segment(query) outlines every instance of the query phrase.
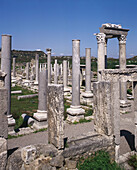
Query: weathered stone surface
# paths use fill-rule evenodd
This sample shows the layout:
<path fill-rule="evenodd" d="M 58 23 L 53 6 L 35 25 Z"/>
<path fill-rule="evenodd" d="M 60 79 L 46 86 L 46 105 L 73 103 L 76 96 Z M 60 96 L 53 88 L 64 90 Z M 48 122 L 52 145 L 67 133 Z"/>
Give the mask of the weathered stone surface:
<path fill-rule="evenodd" d="M 77 164 L 77 162 L 73 160 L 66 159 L 65 162 L 68 169 L 75 169 Z"/>
<path fill-rule="evenodd" d="M 7 151 L 7 140 L 3 138 L 0 138 L 0 153 L 4 153 L 3 152 Z"/>
<path fill-rule="evenodd" d="M 21 149 L 18 149 L 18 150 L 14 152 L 14 153 L 9 156 L 7 165 L 6 170 L 17 170 L 21 169 L 23 162 L 22 158 L 21 157 Z"/>
<path fill-rule="evenodd" d="M 3 87 L 4 87 L 5 83 L 4 82 L 6 74 L 0 70 L 0 88 Z"/>
<path fill-rule="evenodd" d="M 34 162 L 34 160 L 36 157 L 36 147 L 32 145 L 24 147 L 21 151 L 21 155 L 22 159 L 25 163 L 26 164 L 30 164 L 33 160 Z"/>
<path fill-rule="evenodd" d="M 61 155 L 59 155 L 57 156 L 51 159 L 53 160 L 50 161 L 50 165 L 58 168 L 63 166 L 64 162 L 64 157 Z"/>
<path fill-rule="evenodd" d="M 8 133 L 8 122 L 6 114 L 7 114 L 7 110 L 8 106 L 7 107 L 8 103 L 7 104 L 8 100 L 8 94 L 6 89 L 4 88 L 0 88 L 0 137 L 8 138 L 7 137 Z"/>
<path fill-rule="evenodd" d="M 5 152 L 0 153 L 0 170 L 5 170 L 6 169 L 7 159 L 7 151 L 3 151 Z"/>
<path fill-rule="evenodd" d="M 53 84 L 48 86 L 48 139 L 49 143 L 53 144 L 54 145 L 59 149 L 65 148 L 64 147 L 64 97 L 63 92 L 64 88 L 63 85 L 58 85 Z"/>
<path fill-rule="evenodd" d="M 38 96 L 38 94 L 29 94 L 31 95 L 26 95 L 18 96 L 18 100 L 22 99 L 31 98 Z"/>

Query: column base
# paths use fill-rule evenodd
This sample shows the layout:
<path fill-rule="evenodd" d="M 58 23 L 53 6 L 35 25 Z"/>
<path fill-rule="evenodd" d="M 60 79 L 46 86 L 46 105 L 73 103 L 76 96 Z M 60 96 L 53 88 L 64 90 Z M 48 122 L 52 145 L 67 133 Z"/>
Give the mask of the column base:
<path fill-rule="evenodd" d="M 36 81 L 35 80 L 34 85 L 38 85 L 38 81 Z"/>
<path fill-rule="evenodd" d="M 47 116 L 47 111 L 45 111 L 37 110 L 37 113 L 34 113 L 33 118 L 35 118 L 35 121 L 33 125 L 33 128 L 37 130 L 41 129 L 46 128 L 48 127 Z"/>
<path fill-rule="evenodd" d="M 64 92 L 70 92 L 70 89 L 68 87 L 64 87 Z"/>
<path fill-rule="evenodd" d="M 85 110 L 80 107 L 82 106 L 71 106 L 71 107 L 67 109 L 67 113 L 68 113 L 67 117 L 67 121 L 73 123 L 76 121 L 77 123 L 80 119 L 84 119 Z"/>
<path fill-rule="evenodd" d="M 125 113 L 131 112 L 131 103 L 126 100 L 120 100 L 120 113 L 126 114 Z"/>
<path fill-rule="evenodd" d="M 13 115 L 9 115 L 7 116 L 8 120 L 8 132 L 10 132 L 14 130 L 15 124 L 15 119 L 11 116 Z"/>
<path fill-rule="evenodd" d="M 83 100 L 82 103 L 88 105 L 90 105 L 91 106 L 93 102 L 93 92 L 92 94 L 90 90 L 89 92 L 87 91 L 85 92 L 83 92 L 82 95 L 83 99 L 82 97 Z"/>

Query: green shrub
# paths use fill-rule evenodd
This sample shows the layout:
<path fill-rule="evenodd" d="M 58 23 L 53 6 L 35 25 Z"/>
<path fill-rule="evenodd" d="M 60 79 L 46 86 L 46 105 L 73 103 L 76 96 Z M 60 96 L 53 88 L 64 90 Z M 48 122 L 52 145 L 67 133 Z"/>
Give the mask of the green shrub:
<path fill-rule="evenodd" d="M 88 109 L 87 111 L 86 109 L 86 112 L 84 116 L 86 117 L 87 116 L 91 116 L 93 114 L 93 110 L 92 109 Z"/>
<path fill-rule="evenodd" d="M 132 90 L 131 89 L 127 89 L 127 94 L 133 95 L 132 94 Z"/>
<path fill-rule="evenodd" d="M 132 155 L 129 157 L 128 164 L 136 169 L 137 169 L 137 155 Z"/>
<path fill-rule="evenodd" d="M 85 160 L 83 161 L 85 162 L 80 161 L 77 167 L 78 169 L 79 170 L 121 170 L 121 169 L 117 163 L 115 162 L 111 162 L 110 157 L 108 153 L 104 151 L 100 151 L 96 152 L 95 154 L 93 154 Z"/>

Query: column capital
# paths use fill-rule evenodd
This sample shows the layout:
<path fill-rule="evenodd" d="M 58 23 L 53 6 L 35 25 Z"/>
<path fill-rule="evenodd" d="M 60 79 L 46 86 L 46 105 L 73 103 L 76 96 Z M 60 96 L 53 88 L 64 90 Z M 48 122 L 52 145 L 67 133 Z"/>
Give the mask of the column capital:
<path fill-rule="evenodd" d="M 103 33 L 96 33 L 98 34 L 93 34 L 96 35 L 97 42 L 98 44 L 101 43 L 105 43 L 106 39 L 105 37 L 107 36 Z"/>
<path fill-rule="evenodd" d="M 126 35 L 121 35 L 119 38 L 118 36 L 119 44 L 126 44 Z"/>
<path fill-rule="evenodd" d="M 48 48 L 46 49 L 47 53 L 51 53 L 51 48 Z"/>

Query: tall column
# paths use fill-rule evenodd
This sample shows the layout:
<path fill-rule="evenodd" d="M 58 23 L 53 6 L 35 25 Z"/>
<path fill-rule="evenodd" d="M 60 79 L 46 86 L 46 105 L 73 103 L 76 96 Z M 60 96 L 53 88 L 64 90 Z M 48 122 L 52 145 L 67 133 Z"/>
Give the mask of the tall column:
<path fill-rule="evenodd" d="M 98 33 L 97 35 L 96 33 L 96 37 L 98 46 L 98 80 L 101 81 L 101 76 L 99 72 L 100 71 L 105 69 L 105 39 L 106 35 L 103 33 Z"/>
<path fill-rule="evenodd" d="M 8 125 L 9 131 L 12 131 L 14 129 L 15 121 L 12 116 L 11 113 L 11 38 L 13 38 L 9 35 L 2 35 L 2 44 L 1 59 L 1 69 L 5 74 L 6 72 L 5 83 L 5 88 L 7 89 L 8 93 L 8 106 L 7 113 L 8 121 Z"/>
<path fill-rule="evenodd" d="M 64 88 L 64 92 L 68 92 L 71 90 L 67 87 L 68 85 L 68 66 L 67 68 L 68 64 L 67 66 L 67 60 L 63 60 L 63 82 Z"/>
<path fill-rule="evenodd" d="M 107 69 L 107 39 L 105 39 L 105 69 Z"/>
<path fill-rule="evenodd" d="M 128 112 L 128 109 L 129 111 L 131 105 L 130 104 L 127 100 L 127 83 L 123 78 L 120 83 L 120 102 L 121 112 Z M 119 68 L 122 69 L 126 69 L 126 35 L 122 35 L 118 38 L 119 42 Z"/>
<path fill-rule="evenodd" d="M 26 80 L 29 80 L 29 62 L 27 62 L 26 65 Z"/>
<path fill-rule="evenodd" d="M 46 49 L 47 53 L 47 57 L 48 71 L 48 83 L 51 83 L 51 49 L 49 47 L 48 49 Z"/>
<path fill-rule="evenodd" d="M 47 126 L 47 94 L 48 78 L 48 71 L 46 70 L 42 70 L 39 74 L 39 79 L 38 94 L 38 109 L 36 114 L 35 112 L 33 117 L 37 120 L 35 124 L 33 125 L 35 129 L 46 128 Z"/>
<path fill-rule="evenodd" d="M 13 76 L 15 79 L 16 75 L 16 70 L 15 72 L 16 64 L 16 59 L 14 55 L 13 60 Z"/>
<path fill-rule="evenodd" d="M 35 84 L 38 84 L 39 74 L 39 54 L 36 54 L 35 59 L 36 64 L 35 67 L 36 71 L 36 75 Z"/>
<path fill-rule="evenodd" d="M 71 122 L 79 121 L 81 118 L 85 118 L 84 117 L 85 110 L 82 109 L 80 105 L 80 40 L 72 40 L 72 103 L 71 107 L 67 109 L 67 111 L 68 115 L 67 120 Z"/>
<path fill-rule="evenodd" d="M 58 84 L 58 80 L 57 69 L 57 59 L 55 59 L 54 70 L 54 84 Z"/>
<path fill-rule="evenodd" d="M 124 35 L 122 35 L 118 38 L 119 42 L 119 61 L 120 69 L 126 69 L 126 36 Z"/>
<path fill-rule="evenodd" d="M 7 74 L 5 78 L 5 87 L 8 91 L 8 108 L 7 115 L 8 115 L 12 114 L 10 113 L 11 109 L 11 41 L 12 37 L 9 35 L 2 35 L 2 44 L 1 59 L 1 70 Z"/>
<path fill-rule="evenodd" d="M 93 94 L 91 92 L 91 48 L 86 48 L 86 74 L 85 85 L 86 83 L 85 92 L 82 94 L 83 98 L 83 103 L 89 105 L 91 105 L 93 100 Z"/>

